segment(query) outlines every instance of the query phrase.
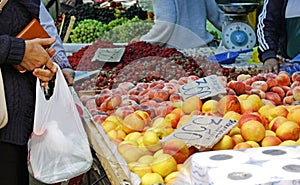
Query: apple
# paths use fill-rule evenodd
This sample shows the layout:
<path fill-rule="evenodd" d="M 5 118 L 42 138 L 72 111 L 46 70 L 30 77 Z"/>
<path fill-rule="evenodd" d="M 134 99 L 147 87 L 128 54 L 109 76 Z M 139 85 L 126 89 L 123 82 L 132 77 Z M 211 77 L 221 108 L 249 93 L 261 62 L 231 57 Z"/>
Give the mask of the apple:
<path fill-rule="evenodd" d="M 202 108 L 202 104 L 203 105 L 202 101 L 199 97 L 195 96 L 193 96 L 188 98 L 183 102 L 182 106 L 182 110 L 185 114 L 189 114 L 194 111 L 196 110 L 200 110 L 201 112 Z"/>
<path fill-rule="evenodd" d="M 163 177 L 165 177 L 171 173 L 172 172 L 177 171 L 177 164 L 176 160 L 171 156 L 173 155 L 163 153 L 163 154 L 157 156 L 159 157 L 155 158 L 154 159 L 152 163 L 151 162 L 152 171 L 159 174 Z"/>
<path fill-rule="evenodd" d="M 265 136 L 261 142 L 261 146 L 263 147 L 268 146 L 277 146 L 282 142 L 280 138 L 276 136 L 266 136 L 266 138 Z"/>
<path fill-rule="evenodd" d="M 240 107 L 241 113 L 250 112 L 255 112 L 259 110 L 262 105 L 263 107 L 263 103 L 261 99 L 258 95 L 254 94 L 250 94 L 252 95 L 242 95 L 238 97 L 238 99 L 240 103 Z"/>
<path fill-rule="evenodd" d="M 253 113 L 246 113 L 242 115 L 237 124 L 239 127 L 240 129 L 244 123 L 251 120 L 255 120 L 261 123 L 263 123 L 263 119 L 258 115 Z"/>
<path fill-rule="evenodd" d="M 140 132 L 135 131 L 137 132 L 133 132 L 126 135 L 124 139 L 126 142 L 128 140 L 137 141 L 139 137 L 140 138 L 142 135 L 142 133 Z"/>
<path fill-rule="evenodd" d="M 239 100 L 238 100 L 237 96 L 233 95 L 225 95 L 225 96 L 221 98 L 218 102 L 217 108 L 218 112 L 222 114 L 223 115 L 229 111 L 234 111 L 238 113 L 240 113 L 240 109 L 241 109 Z"/>
<path fill-rule="evenodd" d="M 250 120 L 242 124 L 241 129 L 241 134 L 246 141 L 250 141 L 248 140 L 259 142 L 265 137 L 265 129 L 264 125 L 260 122 L 255 120 Z"/>
<path fill-rule="evenodd" d="M 300 130 L 300 126 L 296 123 L 292 121 L 286 121 L 281 124 L 281 126 L 280 124 L 276 130 L 276 134 L 282 141 L 289 140 L 294 140 L 294 141 L 298 139 L 299 138 Z"/>
<path fill-rule="evenodd" d="M 167 154 L 169 154 L 174 157 L 175 161 L 176 159 L 177 164 L 182 163 L 188 158 L 190 153 L 189 148 L 186 143 L 181 140 L 177 139 L 171 139 L 173 140 L 168 140 L 163 146 L 163 152 Z"/>

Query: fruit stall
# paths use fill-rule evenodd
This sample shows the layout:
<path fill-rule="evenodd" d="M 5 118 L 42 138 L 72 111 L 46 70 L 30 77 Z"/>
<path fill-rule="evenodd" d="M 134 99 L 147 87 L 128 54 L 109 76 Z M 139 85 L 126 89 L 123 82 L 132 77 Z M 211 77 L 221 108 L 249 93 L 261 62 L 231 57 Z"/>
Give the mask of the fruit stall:
<path fill-rule="evenodd" d="M 300 140 L 300 68 L 298 63 L 285 62 L 282 58 L 280 73 L 263 73 L 262 65 L 257 56 L 257 47 L 253 46 L 248 49 L 242 48 L 238 51 L 223 50 L 227 46 L 215 48 L 206 47 L 181 50 L 163 47 L 142 41 L 130 42 L 134 38 L 147 32 L 153 24 L 153 15 L 137 4 L 125 8 L 121 3 L 109 3 L 103 8 L 96 4 L 90 5 L 84 4 L 70 12 L 66 12 L 64 23 L 61 27 L 61 33 L 71 66 L 76 72 L 74 86 L 70 89 L 79 108 L 90 142 L 107 174 L 111 184 L 133 185 L 160 184 L 230 184 L 300 184 L 299 174 Z M 231 62 L 219 62 L 217 54 L 237 54 Z M 93 11 L 102 14 L 95 17 Z M 71 22 L 73 29 L 69 30 Z"/>

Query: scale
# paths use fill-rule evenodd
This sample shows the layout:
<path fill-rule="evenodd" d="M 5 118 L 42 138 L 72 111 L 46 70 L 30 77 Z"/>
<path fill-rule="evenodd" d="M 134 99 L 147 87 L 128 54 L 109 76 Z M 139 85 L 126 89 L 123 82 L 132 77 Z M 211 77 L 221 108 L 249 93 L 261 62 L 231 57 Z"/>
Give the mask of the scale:
<path fill-rule="evenodd" d="M 238 51 L 250 49 L 254 47 L 256 43 L 256 34 L 252 27 L 248 23 L 246 18 L 249 13 L 254 11 L 259 5 L 259 3 L 251 2 L 252 3 L 238 2 L 234 2 L 232 3 L 227 1 L 222 3 L 218 3 L 218 5 L 223 12 L 226 18 L 223 24 L 222 29 L 222 43 L 225 48 L 231 51 Z"/>

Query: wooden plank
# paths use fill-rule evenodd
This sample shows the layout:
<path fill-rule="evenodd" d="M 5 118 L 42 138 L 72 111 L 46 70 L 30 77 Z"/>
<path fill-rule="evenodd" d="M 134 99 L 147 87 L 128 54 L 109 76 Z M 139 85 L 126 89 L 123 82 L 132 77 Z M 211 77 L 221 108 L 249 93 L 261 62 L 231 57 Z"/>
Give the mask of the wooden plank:
<path fill-rule="evenodd" d="M 131 185 L 130 180 L 129 178 L 121 166 L 115 155 L 106 142 L 101 134 L 96 127 L 94 122 L 91 117 L 91 116 L 86 108 L 84 108 L 83 113 L 83 124 L 92 148 L 94 149 L 98 158 L 106 173 L 108 178 L 110 181 L 112 185 Z M 76 103 L 83 107 L 83 106 L 76 92 L 73 87 L 70 87 L 70 90 Z"/>

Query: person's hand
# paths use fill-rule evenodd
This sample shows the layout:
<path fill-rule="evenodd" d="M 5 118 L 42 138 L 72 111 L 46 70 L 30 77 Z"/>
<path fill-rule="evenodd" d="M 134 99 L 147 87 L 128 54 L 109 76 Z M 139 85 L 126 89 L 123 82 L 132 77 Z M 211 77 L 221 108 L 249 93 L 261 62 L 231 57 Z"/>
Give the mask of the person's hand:
<path fill-rule="evenodd" d="M 30 40 L 26 40 L 25 43 L 25 51 L 23 59 L 20 65 L 29 71 L 33 71 L 36 68 L 40 68 L 44 66 L 52 72 L 55 73 L 57 69 L 54 65 L 50 55 L 51 55 L 52 51 L 49 51 L 49 54 L 48 51 L 44 48 L 51 45 L 55 42 L 56 38 L 38 38 L 36 39 Z"/>
<path fill-rule="evenodd" d="M 271 59 L 267 59 L 264 63 L 263 70 L 265 73 L 273 72 L 278 73 L 279 71 L 279 63 L 278 59 L 274 58 L 269 58 Z"/>
<path fill-rule="evenodd" d="M 69 68 L 64 68 L 63 67 L 62 72 L 66 80 L 68 85 L 71 86 L 72 86 L 74 82 L 75 72 L 73 69 Z"/>
<path fill-rule="evenodd" d="M 55 52 L 55 50 L 51 49 L 50 50 L 44 49 L 47 47 L 51 45 L 55 42 L 56 38 L 50 38 L 42 39 L 39 38 L 31 40 L 26 40 L 25 43 L 25 51 L 23 59 L 20 65 L 29 71 L 33 71 L 33 75 L 34 75 L 42 81 L 41 86 L 45 87 L 52 78 L 57 71 L 57 67 L 53 64 L 51 57 Z"/>

